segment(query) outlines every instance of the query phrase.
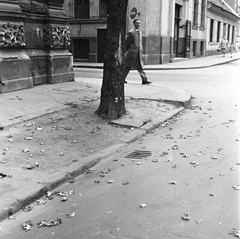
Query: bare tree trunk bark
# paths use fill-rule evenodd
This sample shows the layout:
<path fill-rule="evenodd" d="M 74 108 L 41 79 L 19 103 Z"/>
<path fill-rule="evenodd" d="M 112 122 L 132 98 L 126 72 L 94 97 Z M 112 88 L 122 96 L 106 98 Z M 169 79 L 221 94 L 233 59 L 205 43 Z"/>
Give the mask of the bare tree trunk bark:
<path fill-rule="evenodd" d="M 104 64 L 103 79 L 101 91 L 101 98 L 99 107 L 95 113 L 100 116 L 104 118 L 111 119 L 116 119 L 120 117 L 126 113 L 125 107 L 124 84 L 123 76 L 124 66 L 123 52 L 125 52 L 125 46 L 126 24 L 126 13 L 128 2 L 128 0 L 108 0 L 108 4 L 107 11 L 108 15 L 107 24 L 107 39 L 106 52 Z"/>

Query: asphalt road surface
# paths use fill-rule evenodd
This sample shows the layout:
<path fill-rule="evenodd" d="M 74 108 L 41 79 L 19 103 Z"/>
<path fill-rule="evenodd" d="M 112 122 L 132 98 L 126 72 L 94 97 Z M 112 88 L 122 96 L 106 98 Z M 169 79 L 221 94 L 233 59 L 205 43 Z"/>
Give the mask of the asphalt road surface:
<path fill-rule="evenodd" d="M 115 154 L 103 160 L 88 173 L 77 178 L 75 182 L 64 185 L 59 191 L 69 195 L 55 195 L 52 200 L 43 197 L 47 204 L 41 205 L 32 204 L 34 210 L 27 212 L 20 212 L 16 214 L 16 218 L 4 220 L 0 228 L 0 238 L 9 239 L 34 238 L 108 239 L 112 238 L 121 239 L 137 238 L 164 239 L 190 238 L 195 239 L 224 239 L 233 238 L 240 224 L 239 205 L 239 138 L 239 80 L 240 66 L 238 61 L 224 65 L 205 69 L 173 71 L 147 71 L 148 78 L 153 84 L 183 89 L 193 95 L 192 105 L 181 114 L 155 130 L 141 139 L 127 146 Z M 76 69 L 76 76 L 78 80 L 101 85 L 102 70 Z M 61 224 L 51 227 L 38 227 L 38 223 L 44 220 L 48 222 L 58 218 L 62 220 Z M 133 71 L 128 76 L 128 84 L 141 84 L 140 78 L 137 73 Z M 29 220 L 34 224 L 28 232 L 22 230 L 22 224 Z M 63 202 L 64 196 L 68 199 Z"/>

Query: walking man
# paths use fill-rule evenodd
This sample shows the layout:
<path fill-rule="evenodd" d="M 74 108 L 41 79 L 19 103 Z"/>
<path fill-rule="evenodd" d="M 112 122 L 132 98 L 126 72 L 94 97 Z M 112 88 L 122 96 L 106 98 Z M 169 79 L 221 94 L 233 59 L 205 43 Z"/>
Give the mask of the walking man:
<path fill-rule="evenodd" d="M 225 37 L 221 40 L 220 47 L 221 47 L 221 51 L 223 55 L 222 57 L 225 57 L 227 45 L 228 43 Z"/>
<path fill-rule="evenodd" d="M 139 19 L 134 19 L 133 24 L 134 24 L 134 28 L 127 33 L 126 46 L 126 50 L 125 69 L 123 75 L 124 83 L 127 83 L 126 78 L 131 68 L 136 69 L 141 77 L 142 81 L 142 84 L 150 84 L 152 83 L 147 80 L 146 74 L 143 67 L 142 54 L 142 33 L 139 29 L 141 24 Z"/>

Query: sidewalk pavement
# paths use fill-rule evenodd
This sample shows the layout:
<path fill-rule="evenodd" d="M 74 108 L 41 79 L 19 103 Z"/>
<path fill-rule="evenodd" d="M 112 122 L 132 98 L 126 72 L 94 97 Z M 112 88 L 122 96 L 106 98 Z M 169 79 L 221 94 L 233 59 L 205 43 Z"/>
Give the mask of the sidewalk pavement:
<path fill-rule="evenodd" d="M 238 53 L 233 53 L 233 57 L 231 58 L 229 53 L 224 57 L 221 56 L 223 55 L 216 55 L 210 56 L 191 59 L 186 59 L 183 61 L 181 61 L 173 63 L 162 64 L 152 65 L 145 65 L 145 70 L 184 70 L 193 69 L 206 68 L 210 67 L 224 64 L 232 62 L 240 59 L 240 52 L 236 52 Z M 78 62 L 74 62 L 74 67 L 83 68 L 97 68 L 102 69 L 103 67 L 103 63 L 96 63 Z"/>
<path fill-rule="evenodd" d="M 170 89 L 158 86 L 148 85 L 129 84 L 125 85 L 125 103 L 128 114 L 111 123 L 122 127 L 115 127 L 98 118 L 94 113 L 99 104 L 100 90 L 101 86 L 97 84 L 86 84 L 77 79 L 76 81 L 54 85 L 42 85 L 30 89 L 13 92 L 0 95 L 0 126 L 4 126 L 0 133 L 2 155 L 0 161 L 0 207 L 0 222 L 18 211 L 25 208 L 31 203 L 43 196 L 49 191 L 85 172 L 103 159 L 119 150 L 123 146 L 136 140 L 168 120 L 180 114 L 191 102 L 191 94 L 178 89 Z M 190 60 L 186 62 L 171 63 L 171 69 L 188 69 L 197 65 L 201 67 L 208 63 L 205 67 L 218 64 L 224 64 L 239 59 L 240 54 L 235 54 L 233 60 L 227 56 L 223 58 L 219 56 Z M 23 172 L 23 166 L 32 162 L 37 159 L 42 166 L 31 169 Z M 71 144 L 71 149 L 67 142 L 61 143 L 64 139 L 77 137 L 76 133 L 79 137 L 79 145 L 76 139 Z M 67 159 L 62 152 L 61 157 L 57 156 L 58 144 L 61 150 L 66 150 Z M 148 66 L 147 69 L 163 69 L 168 67 L 164 66 Z M 40 145 L 44 145 L 49 153 L 45 154 L 43 149 L 39 154 Z M 26 132 L 32 133 L 31 140 L 26 141 Z M 46 129 L 49 125 L 49 131 L 37 126 L 44 123 Z M 95 152 L 90 150 L 89 146 L 96 147 Z M 28 153 L 26 146 L 32 147 Z M 61 121 L 61 126 L 56 122 L 57 120 Z M 89 126 L 94 130 L 90 131 Z"/>

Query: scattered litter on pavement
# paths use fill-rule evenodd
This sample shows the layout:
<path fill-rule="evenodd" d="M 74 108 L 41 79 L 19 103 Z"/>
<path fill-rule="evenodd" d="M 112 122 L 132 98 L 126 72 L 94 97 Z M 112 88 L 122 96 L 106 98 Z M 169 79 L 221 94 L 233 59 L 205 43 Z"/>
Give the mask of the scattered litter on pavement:
<path fill-rule="evenodd" d="M 26 222 L 22 224 L 22 229 L 26 231 L 32 230 L 31 229 L 33 225 L 33 223 L 29 220 L 27 221 Z"/>
<path fill-rule="evenodd" d="M 47 227 L 58 226 L 56 225 L 62 224 L 62 220 L 58 218 L 56 220 L 52 220 L 48 222 L 45 220 L 41 221 L 37 223 L 38 227 L 38 228 L 43 227 Z"/>
<path fill-rule="evenodd" d="M 16 220 L 16 216 L 10 216 L 9 215 L 8 220 Z"/>
<path fill-rule="evenodd" d="M 109 168 L 107 168 L 101 171 L 102 174 L 107 174 L 112 171 L 111 170 L 110 168 Z"/>
<path fill-rule="evenodd" d="M 232 235 L 235 237 L 236 237 L 240 238 L 240 230 L 236 228 L 232 228 L 231 230 L 232 231 L 228 233 Z"/>
<path fill-rule="evenodd" d="M 153 159 L 152 162 L 156 163 L 157 161 L 158 163 L 158 159 Z"/>
<path fill-rule="evenodd" d="M 211 193 L 208 195 L 214 197 L 214 195 L 215 194 Z"/>
<path fill-rule="evenodd" d="M 21 151 L 25 153 L 30 152 L 30 150 L 31 149 L 26 148 Z"/>
<path fill-rule="evenodd" d="M 93 169 L 89 169 L 83 174 L 93 174 L 94 172 L 94 170 Z"/>
<path fill-rule="evenodd" d="M 71 183 L 75 183 L 75 179 L 73 179 L 75 178 L 71 179 L 67 182 Z"/>
<path fill-rule="evenodd" d="M 46 200 L 40 199 L 36 201 L 37 205 L 44 205 L 48 202 Z"/>
<path fill-rule="evenodd" d="M 186 158 L 188 158 L 188 155 L 184 152 L 180 152 L 180 156 L 181 155 Z"/>
<path fill-rule="evenodd" d="M 176 181 L 169 181 L 169 185 L 170 184 L 176 185 Z"/>
<path fill-rule="evenodd" d="M 9 148 L 3 148 L 3 151 L 9 151 L 11 149 Z"/>
<path fill-rule="evenodd" d="M 141 165 L 141 162 L 137 162 L 137 165 Z"/>
<path fill-rule="evenodd" d="M 231 167 L 230 170 L 233 171 L 234 169 L 234 167 Z"/>
<path fill-rule="evenodd" d="M 54 196 L 51 191 L 48 191 L 46 197 L 50 200 L 51 200 L 55 197 Z"/>
<path fill-rule="evenodd" d="M 72 127 L 64 127 L 65 130 L 72 130 Z"/>
<path fill-rule="evenodd" d="M 232 188 L 235 190 L 240 190 L 240 185 L 234 186 L 233 184 Z"/>
<path fill-rule="evenodd" d="M 64 156 L 64 153 L 62 152 L 60 152 L 60 156 Z"/>
<path fill-rule="evenodd" d="M 172 168 L 176 168 L 177 166 L 175 163 L 172 167 Z"/>
<path fill-rule="evenodd" d="M 200 164 L 198 162 L 194 161 L 193 161 L 189 163 L 195 167 L 196 167 Z"/>
<path fill-rule="evenodd" d="M 37 131 L 42 131 L 44 129 L 40 126 L 39 126 L 37 127 L 36 128 Z"/>
<path fill-rule="evenodd" d="M 63 202 L 67 201 L 69 199 L 65 196 L 60 200 Z"/>
<path fill-rule="evenodd" d="M 22 209 L 24 212 L 26 212 L 30 211 L 34 208 L 30 205 L 27 206 Z"/>
<path fill-rule="evenodd" d="M 33 137 L 32 136 L 28 136 L 23 139 L 27 140 L 33 140 Z"/>
<path fill-rule="evenodd" d="M 7 140 L 8 142 L 13 143 L 14 141 L 14 139 L 11 139 L 11 138 Z"/>
<path fill-rule="evenodd" d="M 121 184 L 124 185 L 128 185 L 130 183 L 127 181 L 125 181 Z"/>
<path fill-rule="evenodd" d="M 182 219 L 185 220 L 190 220 L 190 218 L 189 213 L 185 213 L 182 215 Z"/>
<path fill-rule="evenodd" d="M 219 176 L 224 177 L 222 176 L 226 176 L 223 174 L 219 174 Z"/>
<path fill-rule="evenodd" d="M 174 150 L 178 150 L 178 148 L 179 150 L 178 145 L 175 145 L 171 148 Z"/>
<path fill-rule="evenodd" d="M 27 165 L 23 167 L 21 167 L 25 170 L 31 170 L 35 168 L 40 167 L 39 163 L 37 162 L 36 161 L 34 165 Z"/>
<path fill-rule="evenodd" d="M 216 156 L 213 156 L 210 158 L 215 160 L 219 158 Z"/>
<path fill-rule="evenodd" d="M 203 223 L 203 219 L 200 219 L 196 220 L 196 223 L 200 224 Z"/>
<path fill-rule="evenodd" d="M 114 180 L 110 180 L 109 179 L 108 184 L 110 184 L 114 183 Z"/>
<path fill-rule="evenodd" d="M 100 180 L 95 180 L 94 183 L 100 183 Z"/>
<path fill-rule="evenodd" d="M 113 212 L 111 211 L 107 211 L 109 212 L 105 212 L 105 214 L 111 214 Z"/>
<path fill-rule="evenodd" d="M 75 212 L 69 212 L 71 213 L 67 213 L 66 216 L 68 218 L 72 218 L 76 215 Z"/>
<path fill-rule="evenodd" d="M 22 126 L 25 127 L 30 127 L 35 124 L 33 122 L 29 122 L 27 123 L 26 123 Z"/>
<path fill-rule="evenodd" d="M 2 173 L 0 173 L 0 178 L 8 177 L 11 178 L 12 176 L 13 175 L 9 175 Z"/>
<path fill-rule="evenodd" d="M 147 206 L 146 204 L 140 204 L 140 207 L 143 208 Z"/>
<path fill-rule="evenodd" d="M 119 160 L 117 159 L 113 159 L 114 162 L 115 160 L 115 162 Z"/>

